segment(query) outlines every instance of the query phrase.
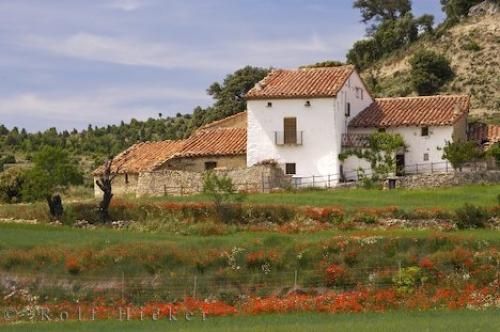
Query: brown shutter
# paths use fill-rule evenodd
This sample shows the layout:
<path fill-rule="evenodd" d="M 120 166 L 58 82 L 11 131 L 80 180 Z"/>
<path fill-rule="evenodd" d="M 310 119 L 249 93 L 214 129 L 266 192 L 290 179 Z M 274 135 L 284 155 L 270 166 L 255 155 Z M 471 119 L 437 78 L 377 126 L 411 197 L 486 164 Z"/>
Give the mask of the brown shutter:
<path fill-rule="evenodd" d="M 284 144 L 296 144 L 297 142 L 297 123 L 296 118 L 284 118 Z"/>

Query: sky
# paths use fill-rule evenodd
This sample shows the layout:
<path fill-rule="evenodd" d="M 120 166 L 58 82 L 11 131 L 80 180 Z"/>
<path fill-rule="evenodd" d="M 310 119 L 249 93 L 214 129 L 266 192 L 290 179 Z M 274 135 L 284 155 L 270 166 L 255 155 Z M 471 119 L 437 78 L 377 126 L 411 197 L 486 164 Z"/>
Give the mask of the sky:
<path fill-rule="evenodd" d="M 191 112 L 197 105 L 206 106 L 213 102 L 205 92 L 211 82 L 223 80 L 226 75 L 246 65 L 281 68 L 290 68 L 327 60 L 344 60 L 348 49 L 365 34 L 365 27 L 360 21 L 359 11 L 352 8 L 352 0 L 42 0 L 0 0 L 0 122 L 10 128 L 14 126 L 32 131 L 44 130 L 53 127 L 60 129 L 85 128 L 90 124 L 102 126 L 132 119 L 148 119 L 161 113 L 165 116 Z M 438 0 L 413 0 L 414 14 L 431 13 L 439 22 L 443 17 Z"/>

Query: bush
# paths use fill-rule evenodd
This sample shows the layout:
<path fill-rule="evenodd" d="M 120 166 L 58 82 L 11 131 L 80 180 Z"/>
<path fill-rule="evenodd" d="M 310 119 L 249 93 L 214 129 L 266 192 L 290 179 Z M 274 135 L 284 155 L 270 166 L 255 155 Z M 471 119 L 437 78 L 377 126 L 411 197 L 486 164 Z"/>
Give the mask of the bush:
<path fill-rule="evenodd" d="M 239 218 L 241 218 L 241 207 L 236 206 L 244 199 L 243 194 L 237 192 L 232 182 L 232 179 L 226 176 L 219 176 L 212 172 L 208 172 L 205 176 L 203 186 L 203 192 L 211 198 L 219 221 L 226 223 L 234 223 Z"/>
<path fill-rule="evenodd" d="M 0 197 L 1 201 L 8 203 L 19 202 L 21 201 L 22 186 L 24 182 L 25 176 L 25 172 L 22 168 L 14 167 L 8 169 L 0 174 Z"/>
<path fill-rule="evenodd" d="M 416 92 L 420 95 L 429 95 L 434 94 L 448 81 L 453 78 L 454 74 L 450 66 L 450 63 L 448 59 L 442 55 L 429 50 L 420 50 L 409 60 L 411 67 L 411 78 L 412 84 Z"/>
<path fill-rule="evenodd" d="M 482 207 L 471 205 L 473 204 L 466 203 L 463 207 L 459 208 L 455 211 L 455 221 L 459 229 L 478 228 L 483 228 L 489 217 L 489 215 L 486 209 Z"/>

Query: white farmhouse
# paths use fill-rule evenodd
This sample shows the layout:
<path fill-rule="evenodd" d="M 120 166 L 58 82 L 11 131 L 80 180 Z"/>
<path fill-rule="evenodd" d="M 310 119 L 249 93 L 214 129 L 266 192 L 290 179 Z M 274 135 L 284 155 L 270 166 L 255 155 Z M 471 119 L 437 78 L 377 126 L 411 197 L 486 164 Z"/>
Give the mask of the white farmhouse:
<path fill-rule="evenodd" d="M 326 181 L 327 176 L 340 174 L 342 165 L 338 158 L 342 148 L 342 135 L 347 133 L 349 121 L 374 101 L 362 80 L 352 65 L 326 68 L 307 68 L 295 70 L 274 70 L 247 94 L 247 166 L 251 166 L 267 160 L 274 160 L 281 164 L 287 174 L 291 174 L 299 178 L 316 176 L 318 183 Z"/>
<path fill-rule="evenodd" d="M 397 155 L 398 169 L 411 173 L 413 168 L 419 168 L 448 167 L 442 160 L 442 150 L 447 141 L 467 140 L 467 116 L 470 102 L 468 96 L 436 96 L 374 99 L 353 66 L 341 66 L 324 68 L 303 68 L 295 70 L 274 70 L 247 93 L 247 167 L 270 160 L 277 161 L 289 175 L 310 185 L 322 186 L 333 185 L 339 181 L 356 177 L 358 168 L 370 169 L 366 161 L 351 157 L 344 161 L 338 160 L 342 149 L 363 147 L 370 133 L 384 131 L 401 134 L 408 148 Z"/>
<path fill-rule="evenodd" d="M 407 145 L 407 149 L 395 154 L 398 173 L 412 173 L 442 171 L 450 170 L 450 164 L 442 159 L 444 148 L 447 142 L 466 141 L 468 125 L 467 121 L 470 102 L 469 95 L 439 95 L 437 96 L 404 97 L 394 98 L 377 98 L 374 103 L 360 113 L 350 121 L 347 135 L 344 138 L 343 144 L 345 148 L 359 147 L 369 134 L 380 131 L 401 135 Z M 349 170 L 355 170 L 360 167 L 364 169 L 369 167 L 365 161 L 352 157 L 344 161 L 344 169 Z M 353 176 L 353 171 L 345 176 L 349 178 Z"/>

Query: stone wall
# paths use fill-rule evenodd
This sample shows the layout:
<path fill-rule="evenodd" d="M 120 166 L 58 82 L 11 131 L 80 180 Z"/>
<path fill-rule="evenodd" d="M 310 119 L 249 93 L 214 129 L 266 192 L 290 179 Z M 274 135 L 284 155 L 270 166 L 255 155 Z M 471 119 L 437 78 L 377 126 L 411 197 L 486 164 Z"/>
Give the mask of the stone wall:
<path fill-rule="evenodd" d="M 116 176 L 113 182 L 112 186 L 113 194 L 118 195 L 136 194 L 138 184 L 139 174 L 128 174 L 126 177 L 124 173 Z M 102 197 L 102 192 L 99 187 L 95 184 L 98 178 L 94 176 L 94 191 L 95 197 Z"/>
<path fill-rule="evenodd" d="M 496 170 L 483 170 L 479 171 L 469 171 L 450 173 L 443 173 L 425 174 L 413 175 L 397 178 L 397 187 L 400 188 L 412 189 L 428 187 L 430 188 L 437 187 L 442 187 L 462 185 L 473 184 L 487 184 L 500 183 L 500 171 Z"/>
<path fill-rule="evenodd" d="M 198 193 L 203 190 L 203 182 L 204 172 L 198 172 L 175 170 L 167 170 L 140 173 L 136 193 L 137 197 L 144 196 L 183 195 Z M 290 178 L 284 175 L 282 169 L 274 165 L 259 165 L 248 168 L 225 170 L 221 169 L 215 170 L 215 174 L 228 176 L 232 179 L 235 186 L 239 191 L 252 192 L 268 192 L 275 188 L 281 188 L 290 186 Z"/>
<path fill-rule="evenodd" d="M 164 166 L 165 169 L 176 170 L 181 170 L 193 172 L 201 172 L 205 171 L 205 162 L 215 162 L 217 168 L 236 169 L 241 169 L 246 167 L 246 155 L 238 155 L 236 156 L 226 156 L 204 157 L 193 157 L 175 158 L 168 161 Z"/>

